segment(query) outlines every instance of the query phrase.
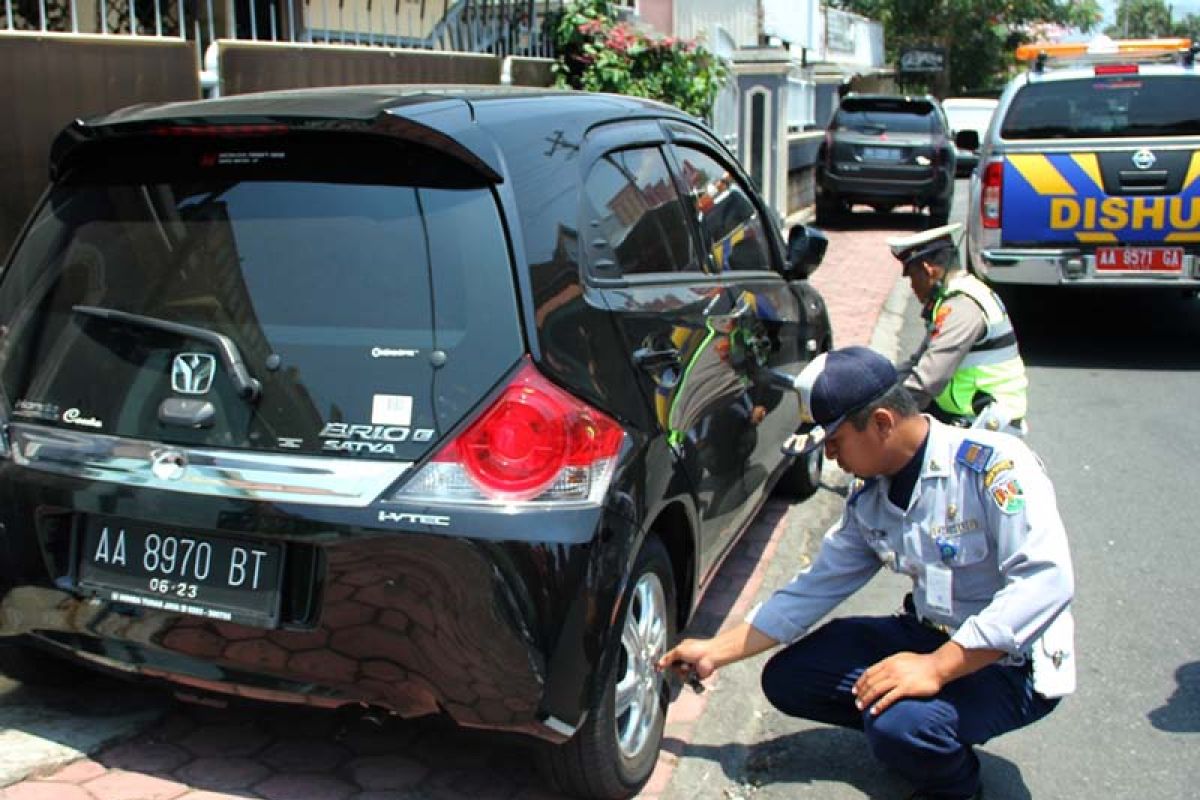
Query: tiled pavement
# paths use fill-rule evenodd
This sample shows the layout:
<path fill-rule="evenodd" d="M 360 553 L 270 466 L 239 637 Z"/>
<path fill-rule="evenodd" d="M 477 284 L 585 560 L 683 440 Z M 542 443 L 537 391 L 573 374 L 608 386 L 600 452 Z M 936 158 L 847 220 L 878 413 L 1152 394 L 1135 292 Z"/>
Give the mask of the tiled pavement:
<path fill-rule="evenodd" d="M 256 705 L 232 706 L 223 710 L 167 701 L 167 712 L 159 723 L 139 735 L 51 773 L 35 775 L 0 792 L 2 800 L 234 800 L 238 798 L 265 798 L 269 800 L 382 800 L 454 798 L 525 800 L 556 797 L 545 789 L 523 744 L 424 720 L 375 724 L 313 709 Z M 836 346 L 868 343 L 883 305 L 899 273 L 883 242 L 901 228 L 874 229 L 872 216 L 850 230 L 831 231 L 827 257 L 812 279 L 828 302 Z M 708 590 L 697 623 L 711 631 L 744 614 L 761 583 L 763 572 L 787 523 L 788 505 L 774 502 L 766 508 L 726 562 Z M 685 690 L 671 707 L 667 727 L 667 744 L 642 798 L 656 798 L 668 787 L 678 755 L 704 711 L 706 697 Z"/>

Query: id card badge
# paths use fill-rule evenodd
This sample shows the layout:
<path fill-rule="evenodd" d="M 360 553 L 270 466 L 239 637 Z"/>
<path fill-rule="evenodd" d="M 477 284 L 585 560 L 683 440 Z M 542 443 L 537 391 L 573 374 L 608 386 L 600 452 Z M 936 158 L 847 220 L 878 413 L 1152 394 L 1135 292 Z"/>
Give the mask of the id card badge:
<path fill-rule="evenodd" d="M 952 570 L 940 563 L 926 564 L 925 577 L 925 597 L 927 605 L 932 609 L 947 615 L 952 615 Z"/>

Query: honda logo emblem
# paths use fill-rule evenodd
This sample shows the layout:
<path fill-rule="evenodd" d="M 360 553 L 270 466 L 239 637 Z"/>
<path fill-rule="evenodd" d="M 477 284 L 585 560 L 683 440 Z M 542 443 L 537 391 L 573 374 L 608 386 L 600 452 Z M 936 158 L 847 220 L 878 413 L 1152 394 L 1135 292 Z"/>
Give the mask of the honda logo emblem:
<path fill-rule="evenodd" d="M 171 380 L 172 389 L 180 394 L 199 395 L 207 393 L 210 389 L 215 375 L 215 358 L 211 354 L 203 353 L 181 353 L 175 356 L 172 367 Z"/>
<path fill-rule="evenodd" d="M 1153 166 L 1156 161 L 1154 154 L 1148 149 L 1143 148 L 1135 152 L 1132 157 L 1132 162 L 1138 169 L 1145 170 Z"/>

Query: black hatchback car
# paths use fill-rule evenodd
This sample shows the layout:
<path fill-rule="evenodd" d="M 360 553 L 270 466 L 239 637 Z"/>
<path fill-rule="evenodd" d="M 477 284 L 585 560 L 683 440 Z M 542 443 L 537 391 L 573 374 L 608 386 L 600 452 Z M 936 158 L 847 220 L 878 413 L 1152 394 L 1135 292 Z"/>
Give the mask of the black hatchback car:
<path fill-rule="evenodd" d="M 800 427 L 797 398 L 763 380 L 770 369 L 794 374 L 832 342 L 824 304 L 805 279 L 825 251 L 820 232 L 795 228 L 786 248 L 765 206 L 730 154 L 696 120 L 656 103 L 612 96 L 508 90 L 365 87 L 287 92 L 130 109 L 68 127 L 53 145 L 52 186 L 22 234 L 0 281 L 0 397 L 4 418 L 0 495 L 0 669 L 23 681 L 56 678 L 63 656 L 137 677 L 165 679 L 190 694 L 211 692 L 332 707 L 369 707 L 409 717 L 441 712 L 462 725 L 518 732 L 543 740 L 547 770 L 566 791 L 593 797 L 627 797 L 655 765 L 669 691 L 652 665 L 688 620 L 706 581 L 773 488 L 801 497 L 815 491 L 821 460 L 788 461 L 779 445 Z"/>
<path fill-rule="evenodd" d="M 952 207 L 956 166 L 956 148 L 943 111 L 936 98 L 851 93 L 844 97 L 829 124 L 817 158 L 816 202 L 817 224 L 826 225 L 840 220 L 856 203 L 872 206 L 877 212 L 886 213 L 898 205 L 929 209 L 930 225 L 945 225 Z"/>

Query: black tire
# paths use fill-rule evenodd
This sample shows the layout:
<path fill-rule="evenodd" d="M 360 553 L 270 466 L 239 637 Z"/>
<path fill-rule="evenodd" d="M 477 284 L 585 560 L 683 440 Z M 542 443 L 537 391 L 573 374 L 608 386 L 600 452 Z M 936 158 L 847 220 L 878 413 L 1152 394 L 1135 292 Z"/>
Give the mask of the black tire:
<path fill-rule="evenodd" d="M 85 670 L 72 662 L 35 648 L 18 640 L 11 642 L 0 642 L 0 674 L 28 686 L 55 687 L 77 685 L 85 674 Z"/>
<path fill-rule="evenodd" d="M 547 778 L 560 790 L 572 796 L 602 800 L 622 800 L 636 794 L 649 777 L 657 761 L 664 725 L 669 692 L 664 673 L 654 673 L 652 684 L 646 683 L 641 693 L 641 703 L 654 714 L 642 735 L 638 734 L 624 744 L 644 743 L 632 753 L 626 752 L 617 736 L 623 731 L 634 731 L 635 699 L 624 714 L 617 715 L 616 690 L 618 682 L 629 682 L 632 676 L 642 675 L 639 668 L 648 658 L 631 663 L 626 652 L 623 635 L 625 628 L 652 604 L 661 602 L 659 625 L 647 627 L 653 636 L 655 661 L 675 639 L 676 616 L 674 579 L 669 555 L 659 539 L 652 536 L 645 542 L 636 560 L 617 618 L 621 620 L 622 629 L 614 633 L 609 669 L 602 678 L 603 688 L 582 726 L 568 742 L 559 746 L 547 745 L 542 748 L 540 763 Z M 661 587 L 661 595 L 655 596 L 654 583 Z"/>
<path fill-rule="evenodd" d="M 951 204 L 948 202 L 945 204 L 935 204 L 930 206 L 929 213 L 929 227 L 939 227 L 948 224 Z"/>
<path fill-rule="evenodd" d="M 820 478 L 824 463 L 824 447 L 818 447 L 807 455 L 794 458 L 792 463 L 784 471 L 775 487 L 775 494 L 797 501 L 808 499 L 820 488 Z"/>
<path fill-rule="evenodd" d="M 846 212 L 845 204 L 835 198 L 823 197 L 818 197 L 816 204 L 816 208 L 815 221 L 818 226 L 826 226 L 835 225 L 842 220 Z"/>

